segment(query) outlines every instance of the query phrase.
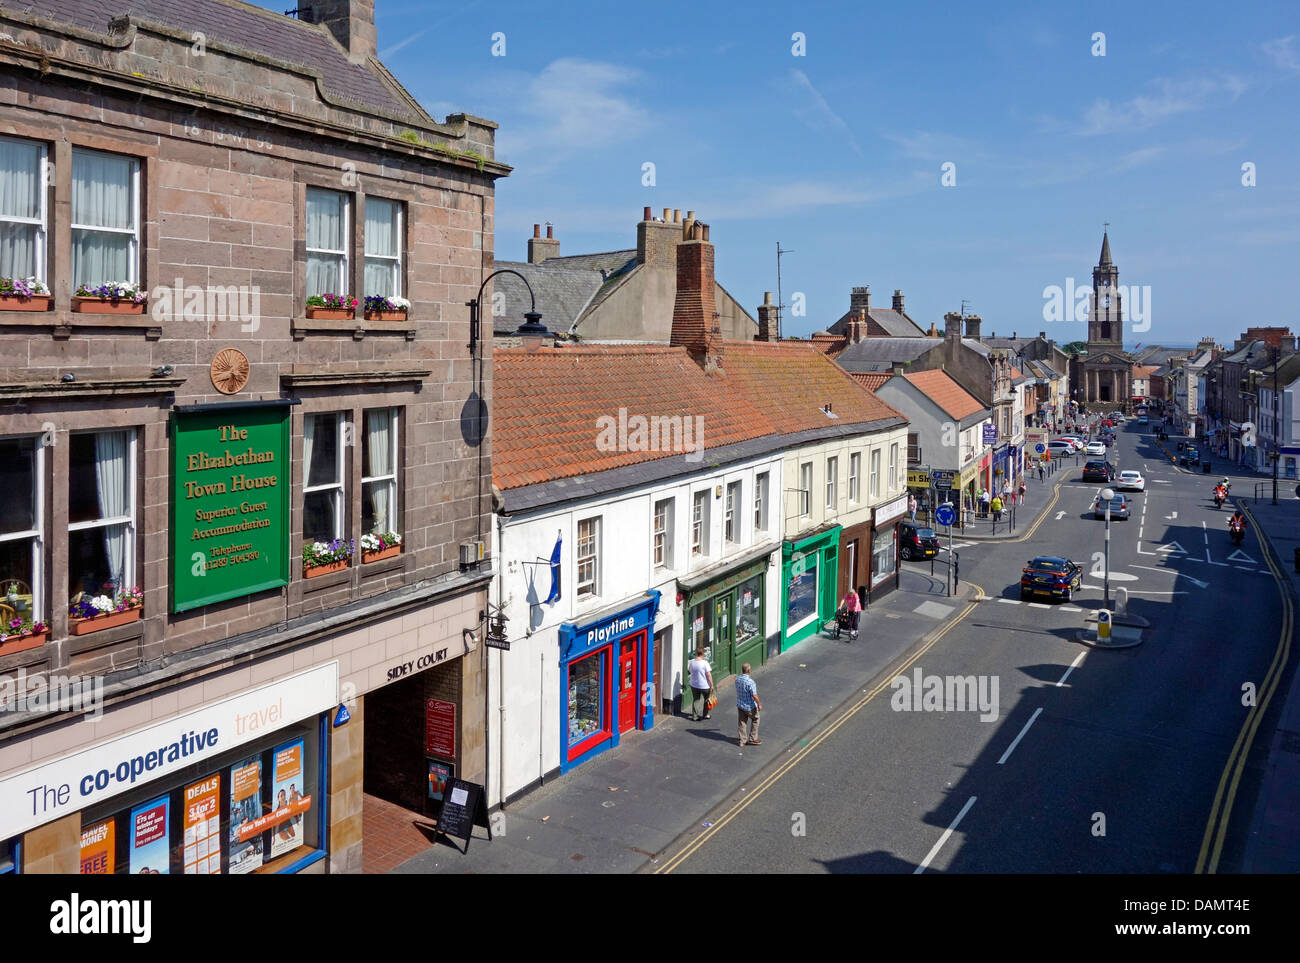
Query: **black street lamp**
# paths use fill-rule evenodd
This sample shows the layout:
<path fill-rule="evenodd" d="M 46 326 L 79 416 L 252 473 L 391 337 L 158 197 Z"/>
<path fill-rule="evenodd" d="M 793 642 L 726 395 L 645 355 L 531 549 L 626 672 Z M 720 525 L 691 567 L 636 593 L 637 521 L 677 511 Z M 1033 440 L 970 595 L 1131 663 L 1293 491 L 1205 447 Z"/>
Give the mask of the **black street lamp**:
<path fill-rule="evenodd" d="M 513 334 L 522 338 L 525 348 L 530 352 L 535 352 L 545 341 L 550 339 L 551 333 L 542 322 L 542 315 L 536 311 L 535 295 L 527 279 L 520 273 L 512 269 L 498 269 L 486 277 L 481 284 L 476 298 L 466 303 L 470 310 L 470 348 L 472 357 L 477 357 L 476 350 L 480 335 L 480 318 L 479 311 L 482 294 L 488 282 L 499 275 L 510 274 L 519 278 L 524 284 L 530 295 L 531 310 L 524 313 L 524 321 Z"/>

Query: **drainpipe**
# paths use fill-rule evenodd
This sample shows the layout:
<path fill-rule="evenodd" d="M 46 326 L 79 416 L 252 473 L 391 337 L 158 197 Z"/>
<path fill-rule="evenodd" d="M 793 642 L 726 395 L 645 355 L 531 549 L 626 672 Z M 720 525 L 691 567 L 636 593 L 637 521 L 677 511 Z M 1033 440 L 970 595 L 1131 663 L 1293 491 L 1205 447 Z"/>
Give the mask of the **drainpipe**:
<path fill-rule="evenodd" d="M 505 767 L 505 702 L 504 697 L 505 687 L 503 650 L 496 648 L 499 701 L 499 718 L 498 722 L 500 735 L 498 774 L 499 778 L 500 805 L 503 811 L 506 805 L 506 798 L 504 773 Z M 502 515 L 497 513 L 498 544 L 497 564 L 504 567 L 504 521 Z M 502 603 L 502 582 L 504 578 L 504 568 L 502 567 L 498 579 L 498 606 Z M 487 703 L 490 696 L 490 685 L 485 685 L 485 719 L 490 713 Z"/>

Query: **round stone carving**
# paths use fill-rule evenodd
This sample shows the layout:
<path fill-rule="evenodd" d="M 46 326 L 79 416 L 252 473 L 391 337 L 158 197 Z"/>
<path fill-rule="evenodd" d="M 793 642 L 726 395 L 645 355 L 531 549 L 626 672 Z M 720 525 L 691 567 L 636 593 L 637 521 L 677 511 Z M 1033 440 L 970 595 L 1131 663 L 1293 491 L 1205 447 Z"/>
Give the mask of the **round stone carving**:
<path fill-rule="evenodd" d="M 215 355 L 210 366 L 210 372 L 212 383 L 217 390 L 225 394 L 233 394 L 241 390 L 249 381 L 250 369 L 247 357 L 237 349 L 228 348 L 222 350 Z"/>

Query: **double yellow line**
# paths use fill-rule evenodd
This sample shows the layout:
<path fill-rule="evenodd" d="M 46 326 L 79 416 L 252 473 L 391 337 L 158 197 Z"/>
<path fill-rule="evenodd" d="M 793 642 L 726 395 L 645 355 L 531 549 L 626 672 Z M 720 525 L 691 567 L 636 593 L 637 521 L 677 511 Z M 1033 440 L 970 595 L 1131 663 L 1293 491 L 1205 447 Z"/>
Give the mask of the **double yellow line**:
<path fill-rule="evenodd" d="M 1287 579 L 1274 555 L 1271 547 L 1261 533 L 1259 540 L 1264 559 L 1277 582 L 1282 603 L 1282 627 L 1274 657 L 1258 693 L 1259 697 L 1247 714 L 1223 770 L 1212 805 L 1195 870 L 1196 874 L 1213 874 L 1217 871 L 1237 791 L 1255 736 L 1288 662 L 1294 623 L 1294 605 Z M 1239 502 L 1238 507 L 1242 509 L 1257 532 L 1261 531 L 1255 518 L 1244 503 Z"/>
<path fill-rule="evenodd" d="M 935 645 L 954 627 L 975 609 L 985 594 L 980 586 L 968 582 L 977 592 L 960 614 L 933 635 L 931 639 L 893 671 L 886 674 L 885 678 L 839 717 L 762 780 L 752 793 L 734 804 L 702 834 L 689 842 L 686 846 L 655 870 L 655 874 L 664 874 L 672 872 L 785 775 L 818 747 L 892 683 L 893 679 L 900 675 Z"/>

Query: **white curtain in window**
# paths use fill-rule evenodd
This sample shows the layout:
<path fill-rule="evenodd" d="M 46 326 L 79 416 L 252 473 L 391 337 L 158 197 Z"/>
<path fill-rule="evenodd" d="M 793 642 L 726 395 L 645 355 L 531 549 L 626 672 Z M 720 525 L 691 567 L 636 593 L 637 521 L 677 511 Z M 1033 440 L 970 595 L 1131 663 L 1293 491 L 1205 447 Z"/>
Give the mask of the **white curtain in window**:
<path fill-rule="evenodd" d="M 346 227 L 343 212 L 343 196 L 336 192 L 309 188 L 307 192 L 306 235 L 306 248 L 333 251 L 346 251 L 344 232 Z M 327 293 L 348 294 L 340 278 L 343 255 L 313 253 L 309 252 L 307 258 L 307 296 Z"/>
<path fill-rule="evenodd" d="M 95 465 L 97 494 L 101 518 L 119 517 L 128 514 L 127 496 L 128 433 L 124 431 L 98 432 L 95 437 Z M 105 548 L 111 580 L 119 591 L 129 587 L 124 583 L 128 526 L 123 524 L 104 527 Z"/>
<path fill-rule="evenodd" d="M 305 487 L 311 485 L 310 472 L 313 454 L 315 420 L 317 416 L 307 415 L 304 419 L 303 474 Z"/>
<path fill-rule="evenodd" d="M 365 295 L 370 296 L 376 295 L 393 296 L 398 294 L 396 287 L 396 259 L 399 251 L 397 233 L 397 203 L 388 200 L 366 198 L 365 237 Z"/>
<path fill-rule="evenodd" d="M 41 181 L 40 161 L 41 154 L 38 146 L 0 138 L 0 217 L 35 218 L 40 216 L 40 203 L 39 192 Z M 0 223 L 0 277 L 25 278 L 36 274 L 36 249 L 37 225 L 28 224 Z"/>
<path fill-rule="evenodd" d="M 135 225 L 132 199 L 133 161 L 129 158 L 91 152 L 75 151 L 73 157 L 72 184 L 72 220 L 74 224 L 89 227 L 132 229 Z M 132 280 L 131 250 L 132 235 L 75 229 L 72 233 L 73 284 L 95 286 L 110 281 Z"/>
<path fill-rule="evenodd" d="M 391 459 L 392 432 L 392 415 L 390 410 L 366 411 L 366 429 L 368 436 L 368 456 L 367 475 L 373 477 L 392 475 L 394 467 Z M 386 481 L 370 485 L 374 523 L 378 531 L 394 530 L 389 515 L 391 504 L 391 485 Z"/>

